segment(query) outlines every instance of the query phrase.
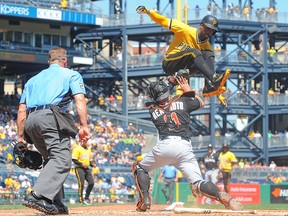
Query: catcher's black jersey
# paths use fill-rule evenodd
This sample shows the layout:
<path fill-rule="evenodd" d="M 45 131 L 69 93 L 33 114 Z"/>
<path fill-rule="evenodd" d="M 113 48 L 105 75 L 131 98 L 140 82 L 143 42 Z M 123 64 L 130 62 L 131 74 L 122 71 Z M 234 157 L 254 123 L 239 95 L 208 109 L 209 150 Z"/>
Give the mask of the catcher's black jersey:
<path fill-rule="evenodd" d="M 154 104 L 150 107 L 149 111 L 153 122 L 158 130 L 159 136 L 180 136 L 190 138 L 191 136 L 189 128 L 190 117 L 190 113 L 195 110 L 200 109 L 201 105 L 200 101 L 196 98 L 190 96 L 188 92 L 180 96 L 174 96 L 166 106 L 159 106 Z"/>
<path fill-rule="evenodd" d="M 213 153 L 211 154 L 208 153 L 204 155 L 202 159 L 202 161 L 204 164 L 207 170 L 211 170 L 219 168 L 218 167 L 218 155 L 215 153 Z"/>

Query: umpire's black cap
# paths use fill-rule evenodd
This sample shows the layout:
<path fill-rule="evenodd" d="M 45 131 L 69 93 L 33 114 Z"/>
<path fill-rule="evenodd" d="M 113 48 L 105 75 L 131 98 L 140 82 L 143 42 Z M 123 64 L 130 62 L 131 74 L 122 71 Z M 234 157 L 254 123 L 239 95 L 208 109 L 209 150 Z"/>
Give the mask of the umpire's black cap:
<path fill-rule="evenodd" d="M 208 149 L 211 148 L 212 149 L 213 148 L 212 144 L 208 144 Z"/>

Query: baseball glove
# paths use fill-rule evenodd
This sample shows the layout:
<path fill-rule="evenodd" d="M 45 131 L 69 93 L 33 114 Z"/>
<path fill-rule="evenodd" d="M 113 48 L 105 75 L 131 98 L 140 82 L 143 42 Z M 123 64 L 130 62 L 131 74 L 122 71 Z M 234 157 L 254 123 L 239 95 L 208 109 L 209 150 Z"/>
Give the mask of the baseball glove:
<path fill-rule="evenodd" d="M 182 77 L 188 80 L 189 76 L 189 71 L 188 71 L 185 69 L 180 69 L 179 71 L 175 73 L 174 77 L 178 79 L 180 77 Z"/>
<path fill-rule="evenodd" d="M 139 14 L 145 14 L 149 13 L 149 10 L 144 6 L 139 6 L 136 8 L 136 12 Z"/>
<path fill-rule="evenodd" d="M 13 151 L 13 155 L 15 160 L 16 165 L 20 167 L 21 168 L 27 168 L 36 170 L 42 168 L 43 160 L 41 155 L 39 152 L 33 151 L 27 149 L 26 145 L 21 142 L 14 141 L 10 144 L 14 147 Z"/>

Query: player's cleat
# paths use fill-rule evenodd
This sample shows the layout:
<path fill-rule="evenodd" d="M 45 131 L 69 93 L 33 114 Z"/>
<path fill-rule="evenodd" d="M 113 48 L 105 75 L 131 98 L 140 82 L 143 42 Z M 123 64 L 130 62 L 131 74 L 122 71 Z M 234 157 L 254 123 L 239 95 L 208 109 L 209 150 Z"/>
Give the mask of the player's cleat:
<path fill-rule="evenodd" d="M 45 213 L 46 214 L 50 214 L 52 215 L 59 214 L 59 212 L 57 208 L 54 204 L 49 203 L 44 197 L 36 195 L 33 191 L 31 193 L 25 196 L 22 205 L 24 206 L 38 210 Z"/>
<path fill-rule="evenodd" d="M 226 99 L 223 95 L 222 96 L 221 94 L 217 96 L 219 100 L 221 105 L 225 108 L 227 108 L 228 105 Z"/>
<path fill-rule="evenodd" d="M 217 196 L 218 200 L 219 201 L 228 209 L 230 209 L 236 211 L 242 211 L 244 210 L 242 204 L 237 200 L 232 198 L 228 193 L 224 192 L 219 192 Z"/>
<path fill-rule="evenodd" d="M 91 205 L 90 200 L 86 198 L 83 200 L 83 204 L 87 205 Z"/>
<path fill-rule="evenodd" d="M 226 90 L 226 88 L 227 87 L 223 86 L 219 89 L 215 90 L 215 88 L 213 87 L 209 87 L 205 86 L 203 90 L 203 97 L 210 97 L 219 95 L 223 94 Z"/>
<path fill-rule="evenodd" d="M 215 77 L 212 82 L 213 83 L 209 82 L 211 83 L 206 82 L 206 84 L 203 90 L 203 97 L 210 97 L 212 96 L 221 94 L 226 90 L 226 87 L 224 86 L 229 77 L 230 75 L 230 71 L 228 68 L 225 72 L 218 77 Z"/>

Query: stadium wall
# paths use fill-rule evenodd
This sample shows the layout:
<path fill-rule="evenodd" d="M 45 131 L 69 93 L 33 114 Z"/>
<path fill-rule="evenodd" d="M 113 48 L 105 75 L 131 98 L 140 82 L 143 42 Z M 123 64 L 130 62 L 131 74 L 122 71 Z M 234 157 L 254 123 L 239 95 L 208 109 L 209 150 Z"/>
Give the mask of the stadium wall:
<path fill-rule="evenodd" d="M 229 186 L 229 192 L 231 196 L 237 199 L 244 204 L 287 204 L 288 196 L 288 184 L 279 184 L 275 185 L 271 184 L 247 184 L 231 183 Z M 181 202 L 193 204 L 193 203 L 202 204 L 206 204 L 206 197 L 203 197 L 196 200 L 193 196 L 190 190 L 190 182 L 177 182 L 175 187 L 174 196 L 174 202 Z M 153 188 L 153 202 L 156 204 L 166 204 L 165 198 L 161 190 L 162 183 L 157 183 Z M 217 184 L 218 187 L 223 191 L 223 184 Z M 212 204 L 216 204 L 216 202 L 212 200 Z"/>

